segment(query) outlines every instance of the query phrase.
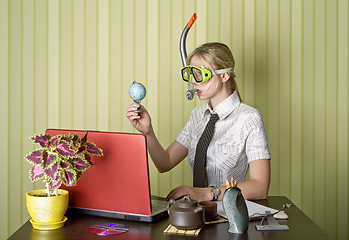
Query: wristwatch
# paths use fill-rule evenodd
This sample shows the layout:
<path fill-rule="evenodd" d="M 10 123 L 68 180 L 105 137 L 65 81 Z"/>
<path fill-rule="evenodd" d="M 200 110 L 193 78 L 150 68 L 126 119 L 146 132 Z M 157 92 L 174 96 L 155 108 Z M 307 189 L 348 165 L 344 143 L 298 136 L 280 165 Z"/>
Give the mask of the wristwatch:
<path fill-rule="evenodd" d="M 213 196 L 212 201 L 217 201 L 219 196 L 221 192 L 219 188 L 216 186 L 212 186 L 211 192 Z"/>

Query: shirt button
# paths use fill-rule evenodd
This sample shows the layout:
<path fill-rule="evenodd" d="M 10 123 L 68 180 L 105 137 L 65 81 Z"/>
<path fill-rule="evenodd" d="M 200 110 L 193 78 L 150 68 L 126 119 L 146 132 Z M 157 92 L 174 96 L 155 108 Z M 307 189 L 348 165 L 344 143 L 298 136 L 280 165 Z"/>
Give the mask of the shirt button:
<path fill-rule="evenodd" d="M 226 145 L 223 145 L 223 153 L 226 154 L 227 154 L 227 149 Z"/>

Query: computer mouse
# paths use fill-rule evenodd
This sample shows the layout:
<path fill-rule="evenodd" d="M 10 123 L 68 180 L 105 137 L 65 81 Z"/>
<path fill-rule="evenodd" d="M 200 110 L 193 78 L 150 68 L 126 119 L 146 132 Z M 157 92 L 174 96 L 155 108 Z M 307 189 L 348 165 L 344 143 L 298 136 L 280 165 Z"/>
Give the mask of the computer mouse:
<path fill-rule="evenodd" d="M 273 215 L 275 219 L 280 219 L 284 220 L 288 219 L 288 215 L 283 211 L 281 211 Z"/>

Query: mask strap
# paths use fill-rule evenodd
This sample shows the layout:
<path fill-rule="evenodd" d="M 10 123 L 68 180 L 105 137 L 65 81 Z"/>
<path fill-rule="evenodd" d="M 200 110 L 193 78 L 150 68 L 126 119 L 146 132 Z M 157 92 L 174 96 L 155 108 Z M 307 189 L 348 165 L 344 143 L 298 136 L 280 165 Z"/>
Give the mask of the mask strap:
<path fill-rule="evenodd" d="M 234 69 L 230 67 L 230 68 L 216 70 L 211 72 L 213 72 L 213 74 L 211 75 L 226 73 L 232 73 Z"/>

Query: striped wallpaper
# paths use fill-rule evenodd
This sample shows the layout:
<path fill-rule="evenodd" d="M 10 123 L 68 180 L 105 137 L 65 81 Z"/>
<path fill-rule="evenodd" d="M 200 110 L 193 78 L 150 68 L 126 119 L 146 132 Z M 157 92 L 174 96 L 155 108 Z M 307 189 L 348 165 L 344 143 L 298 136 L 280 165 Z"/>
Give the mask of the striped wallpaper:
<path fill-rule="evenodd" d="M 181 81 L 179 71 L 181 64 L 179 52 L 179 39 L 184 26 L 195 11 L 199 17 L 188 35 L 187 44 L 188 52 L 206 41 L 221 41 L 230 46 L 235 57 L 237 79 L 243 101 L 259 109 L 263 116 L 267 131 L 272 160 L 272 177 L 269 195 L 286 195 L 334 239 L 348 239 L 348 196 L 349 192 L 348 137 L 348 125 L 349 13 L 348 0 L 133 0 L 0 0 L 0 191 L 0 239 L 6 238 L 20 227 L 29 218 L 25 205 L 25 192 L 43 186 L 39 183 L 30 183 L 28 176 L 29 165 L 23 160 L 23 156 L 34 148 L 27 137 L 35 133 L 42 133 L 47 127 L 131 132 L 135 131 L 125 117 L 125 109 L 131 102 L 127 89 L 134 79 L 141 82 L 147 87 L 147 95 L 143 102 L 151 114 L 155 130 L 163 146 L 167 147 L 186 123 L 193 107 L 200 103 L 197 99 L 188 102 L 184 96 L 186 85 Z M 181 184 L 191 184 L 192 179 L 190 166 L 184 162 L 168 173 L 159 174 L 151 162 L 150 167 L 152 193 L 164 196 L 174 187 Z"/>

